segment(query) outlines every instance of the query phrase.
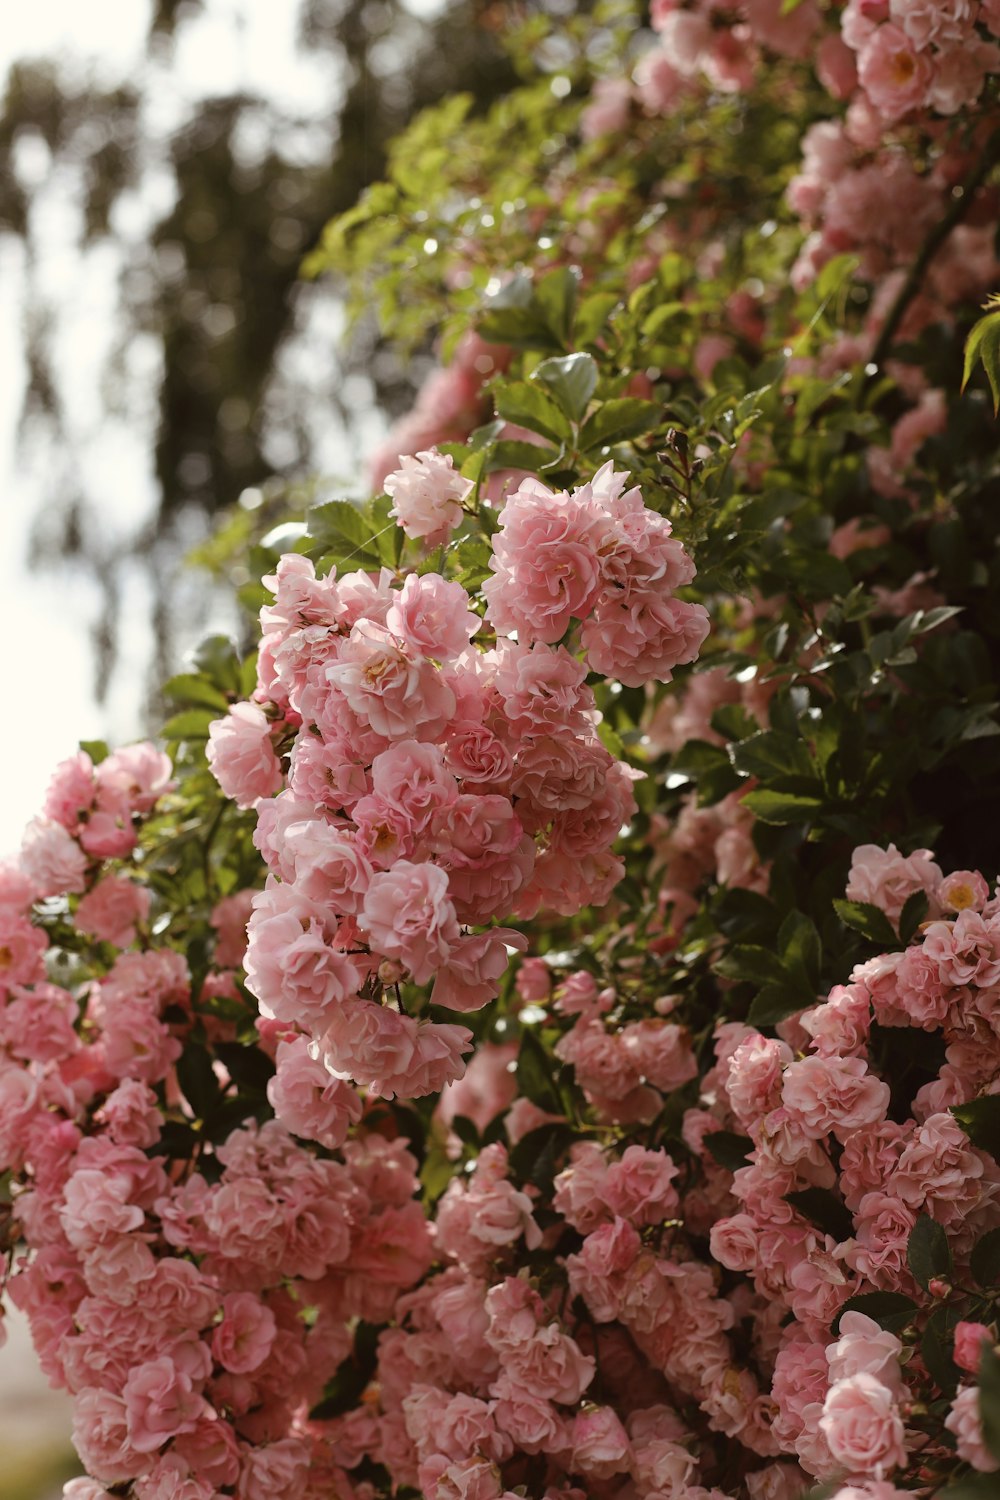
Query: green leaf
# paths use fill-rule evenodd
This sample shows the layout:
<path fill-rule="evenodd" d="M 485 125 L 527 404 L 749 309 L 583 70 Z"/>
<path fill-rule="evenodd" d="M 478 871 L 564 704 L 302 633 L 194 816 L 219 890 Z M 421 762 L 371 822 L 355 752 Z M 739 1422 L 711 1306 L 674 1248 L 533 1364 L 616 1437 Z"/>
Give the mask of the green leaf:
<path fill-rule="evenodd" d="M 213 1069 L 211 1059 L 207 1050 L 199 1044 L 188 1042 L 176 1065 L 177 1078 L 182 1092 L 198 1118 L 204 1121 L 216 1111 L 222 1099 L 222 1089 Z"/>
<path fill-rule="evenodd" d="M 764 984 L 773 981 L 783 982 L 786 977 L 784 966 L 777 954 L 770 950 L 756 945 L 736 945 L 728 954 L 713 966 L 714 972 L 728 979 Z"/>
<path fill-rule="evenodd" d="M 207 679 L 225 695 L 241 696 L 241 661 L 234 641 L 227 636 L 217 634 L 205 638 L 192 653 L 192 661 L 198 672 Z"/>
<path fill-rule="evenodd" d="M 573 319 L 573 314 L 579 283 L 579 274 L 569 267 L 560 267 L 543 275 L 537 282 L 534 289 L 534 303 L 540 310 L 546 324 L 559 344 L 564 348 L 569 345 Z"/>
<path fill-rule="evenodd" d="M 542 471 L 559 460 L 562 449 L 545 444 L 534 444 L 524 440 L 503 439 L 495 443 L 490 450 L 486 465 L 486 472 L 508 469 L 523 469 L 532 472 Z"/>
<path fill-rule="evenodd" d="M 1000 1095 L 988 1095 L 951 1107 L 950 1111 L 958 1121 L 974 1145 L 987 1152 L 1000 1162 Z"/>
<path fill-rule="evenodd" d="M 606 446 L 648 433 L 660 425 L 664 415 L 663 408 L 659 403 L 633 398 L 616 398 L 603 403 L 585 422 L 580 433 L 580 449 L 585 452 L 598 447 Z"/>
<path fill-rule="evenodd" d="M 566 416 L 574 423 L 582 422 L 597 385 L 598 367 L 592 355 L 585 353 L 576 353 L 562 357 L 549 359 L 541 363 L 533 373 L 532 379 L 542 383 L 554 398 Z"/>
<path fill-rule="evenodd" d="M 546 1112 L 562 1116 L 563 1108 L 557 1084 L 552 1072 L 550 1055 L 533 1032 L 526 1030 L 522 1034 L 516 1068 L 516 1075 L 520 1093 Z"/>
<path fill-rule="evenodd" d="M 221 717 L 218 711 L 210 709 L 188 709 L 174 715 L 163 725 L 160 732 L 163 738 L 170 741 L 191 740 L 207 740 L 209 731 L 209 726 Z"/>
<path fill-rule="evenodd" d="M 784 920 L 778 934 L 778 945 L 784 965 L 800 974 L 806 986 L 813 991 L 818 987 L 822 956 L 821 940 L 814 922 L 802 912 L 792 910 Z"/>
<path fill-rule="evenodd" d="M 364 1391 L 370 1382 L 376 1369 L 378 1340 L 382 1327 L 361 1321 L 355 1329 L 353 1351 L 338 1368 L 332 1380 L 326 1385 L 323 1398 L 310 1412 L 310 1419 L 317 1421 L 326 1421 L 358 1406 Z"/>
<path fill-rule="evenodd" d="M 901 944 L 907 946 L 916 933 L 920 925 L 926 918 L 929 907 L 928 897 L 924 890 L 916 890 L 908 897 L 901 911 L 899 922 L 899 935 Z"/>
<path fill-rule="evenodd" d="M 802 740 L 790 735 L 769 730 L 754 734 L 729 748 L 730 757 L 734 766 L 740 771 L 765 781 L 784 776 L 811 777 L 815 772 L 807 747 Z"/>
<path fill-rule="evenodd" d="M 942 1226 L 925 1214 L 919 1214 L 907 1242 L 907 1263 L 916 1281 L 926 1291 L 932 1278 L 949 1278 L 953 1268 L 952 1257 L 946 1234 Z"/>
<path fill-rule="evenodd" d="M 518 1180 L 532 1184 L 547 1195 L 551 1193 L 554 1176 L 574 1139 L 574 1133 L 566 1124 L 548 1123 L 528 1132 L 511 1150 L 509 1159 L 511 1172 Z"/>
<path fill-rule="evenodd" d="M 844 1314 L 849 1311 L 858 1311 L 869 1317 L 885 1330 L 897 1333 L 909 1325 L 917 1311 L 917 1304 L 909 1297 L 897 1292 L 877 1291 L 853 1295 L 841 1307 L 834 1321 L 833 1328 L 834 1333 L 839 1332 L 840 1322 Z"/>
<path fill-rule="evenodd" d="M 811 990 L 804 991 L 792 981 L 791 976 L 787 976 L 784 982 L 766 984 L 755 997 L 750 1007 L 747 1019 L 750 1024 L 760 1027 L 773 1027 L 783 1020 L 815 1003 L 815 993 Z"/>
<path fill-rule="evenodd" d="M 101 763 L 110 753 L 108 745 L 104 740 L 79 740 L 79 749 L 89 756 L 95 766 Z"/>
<path fill-rule="evenodd" d="M 851 1213 L 841 1199 L 829 1189 L 812 1187 L 784 1194 L 784 1200 L 824 1233 L 840 1244 L 854 1236 L 854 1223 Z"/>
<path fill-rule="evenodd" d="M 748 1164 L 749 1158 L 754 1146 L 751 1138 L 731 1131 L 719 1130 L 705 1135 L 703 1139 L 705 1147 L 714 1160 L 721 1166 L 733 1172 Z"/>
<path fill-rule="evenodd" d="M 768 788 L 761 788 L 748 793 L 742 799 L 742 805 L 747 808 L 762 822 L 779 826 L 812 821 L 823 810 L 823 802 L 819 797 L 780 791 Z"/>
<path fill-rule="evenodd" d="M 1000 1287 L 1000 1227 L 988 1232 L 981 1237 L 971 1252 L 970 1261 L 970 1270 L 978 1285 L 988 1290 L 994 1290 Z"/>
<path fill-rule="evenodd" d="M 307 515 L 308 533 L 315 545 L 313 550 L 332 557 L 338 568 L 374 570 L 380 567 L 383 560 L 370 523 L 358 506 L 346 500 L 332 500 L 311 508 Z"/>
<path fill-rule="evenodd" d="M 268 1083 L 275 1073 L 275 1064 L 257 1045 L 246 1046 L 238 1042 L 216 1042 L 213 1049 L 216 1054 L 240 1089 L 263 1095 Z"/>
<path fill-rule="evenodd" d="M 846 925 L 859 932 L 874 944 L 893 951 L 899 947 L 899 941 L 888 918 L 881 909 L 869 903 L 839 899 L 834 899 L 833 905 L 839 917 Z"/>
<path fill-rule="evenodd" d="M 953 1396 L 958 1384 L 959 1372 L 953 1361 L 954 1329 L 961 1315 L 954 1306 L 939 1305 L 932 1311 L 921 1338 L 920 1351 L 923 1362 L 932 1378 L 944 1394 L 949 1397 Z"/>
<path fill-rule="evenodd" d="M 571 426 L 566 416 L 554 400 L 539 386 L 524 380 L 501 385 L 494 393 L 497 414 L 507 420 L 560 444 L 570 441 L 572 435 Z"/>
<path fill-rule="evenodd" d="M 979 1410 L 984 1440 L 993 1457 L 1000 1460 L 1000 1357 L 993 1346 L 984 1340 L 978 1375 L 979 1385 Z"/>
<path fill-rule="evenodd" d="M 964 391 L 977 363 L 981 362 L 985 370 L 993 397 L 995 416 L 1000 410 L 1000 296 L 993 294 L 985 305 L 987 313 L 974 324 L 966 340 L 961 390 Z"/>
<path fill-rule="evenodd" d="M 163 684 L 162 691 L 164 696 L 181 703 L 210 707 L 225 712 L 229 705 L 227 696 L 202 676 L 193 674 L 178 674 Z"/>

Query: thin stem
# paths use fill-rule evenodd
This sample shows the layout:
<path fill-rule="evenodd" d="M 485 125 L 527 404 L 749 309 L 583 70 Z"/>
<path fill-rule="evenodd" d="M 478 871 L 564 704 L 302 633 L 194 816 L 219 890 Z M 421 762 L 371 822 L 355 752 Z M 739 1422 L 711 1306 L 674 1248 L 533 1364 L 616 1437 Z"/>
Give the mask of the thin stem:
<path fill-rule="evenodd" d="M 1000 152 L 1000 130 L 991 136 L 978 160 L 961 185 L 956 189 L 948 210 L 930 232 L 910 268 L 883 326 L 871 355 L 870 362 L 873 376 L 888 354 L 907 309 L 920 289 L 931 261 L 954 229 L 966 215 L 978 190 L 995 164 Z"/>

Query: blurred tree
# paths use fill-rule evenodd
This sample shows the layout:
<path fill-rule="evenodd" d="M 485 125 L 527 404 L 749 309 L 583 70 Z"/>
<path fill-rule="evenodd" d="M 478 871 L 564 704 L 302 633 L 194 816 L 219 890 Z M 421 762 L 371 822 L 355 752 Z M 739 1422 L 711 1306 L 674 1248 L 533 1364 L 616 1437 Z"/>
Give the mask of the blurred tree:
<path fill-rule="evenodd" d="M 338 366 L 340 379 L 320 380 L 306 357 L 275 368 L 293 337 L 305 338 L 317 302 L 329 303 L 336 293 L 296 287 L 299 265 L 331 215 L 346 210 L 385 167 L 385 145 L 411 115 L 453 87 L 457 76 L 482 105 L 511 84 L 510 70 L 474 2 L 460 0 L 423 20 L 395 0 L 300 0 L 297 10 L 298 45 L 308 56 L 331 59 L 328 108 L 289 110 L 286 91 L 219 93 L 177 110 L 185 85 L 177 55 L 185 30 L 213 12 L 213 0 L 157 0 L 150 11 L 146 64 L 134 78 L 108 88 L 46 61 L 22 61 L 10 69 L 0 112 L 0 235 L 14 235 L 23 244 L 26 284 L 24 328 L 25 395 L 21 417 L 21 442 L 44 452 L 47 479 L 31 532 L 33 564 L 83 563 L 101 583 L 104 606 L 96 633 L 98 694 L 105 691 L 119 651 L 123 570 L 140 563 L 146 573 L 159 675 L 177 658 L 176 609 L 177 560 L 215 514 L 273 473 L 288 477 L 317 467 L 316 425 L 343 427 L 345 472 L 358 462 L 350 434 L 364 406 L 396 412 L 411 398 L 412 375 L 381 353 L 374 335 Z M 106 523 L 102 495 L 75 456 L 80 437 L 67 419 L 58 307 L 31 276 L 50 229 L 36 213 L 42 190 L 77 209 L 74 249 L 81 259 L 103 243 L 120 254 L 115 335 L 101 375 L 103 408 L 129 420 L 135 408 L 135 341 L 152 339 L 157 358 L 148 353 L 155 495 L 139 497 L 124 538 Z"/>

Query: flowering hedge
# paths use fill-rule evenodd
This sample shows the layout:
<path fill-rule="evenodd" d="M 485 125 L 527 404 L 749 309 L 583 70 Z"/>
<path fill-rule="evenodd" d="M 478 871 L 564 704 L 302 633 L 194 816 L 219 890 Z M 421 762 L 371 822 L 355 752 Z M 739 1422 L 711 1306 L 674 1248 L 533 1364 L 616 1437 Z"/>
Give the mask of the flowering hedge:
<path fill-rule="evenodd" d="M 177 706 L 159 748 L 88 745 L 60 767 L 17 860 L 0 870 L 0 1137 L 9 1297 L 26 1312 L 47 1375 L 74 1395 L 76 1445 L 89 1477 L 69 1481 L 65 1500 L 371 1500 L 422 1495 L 432 1500 L 889 1500 L 910 1494 L 986 1500 L 1000 1483 L 1000 916 L 995 829 L 1000 802 L 1000 558 L 993 395 L 1000 389 L 996 259 L 999 11 L 976 0 L 697 4 L 526 18 L 510 44 L 526 82 L 480 120 L 459 95 L 397 142 L 390 178 L 331 228 L 311 270 L 336 269 L 356 310 L 375 308 L 400 357 L 433 336 L 441 359 L 373 462 L 374 500 L 327 499 L 277 535 L 241 516 L 211 552 L 261 618 L 254 652 L 213 638 L 164 690 Z"/>

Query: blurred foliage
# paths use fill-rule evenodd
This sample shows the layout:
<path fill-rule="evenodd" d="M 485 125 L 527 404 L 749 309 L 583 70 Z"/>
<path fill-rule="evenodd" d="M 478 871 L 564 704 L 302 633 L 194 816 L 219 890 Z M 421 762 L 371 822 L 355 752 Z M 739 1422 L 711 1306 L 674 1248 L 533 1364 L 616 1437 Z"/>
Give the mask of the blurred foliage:
<path fill-rule="evenodd" d="M 118 648 L 121 570 L 131 558 L 146 558 L 161 677 L 174 658 L 174 581 L 179 554 L 192 537 L 192 512 L 211 517 L 278 468 L 289 474 L 316 467 L 306 426 L 290 432 L 284 466 L 264 454 L 268 391 L 277 355 L 295 326 L 298 267 L 331 214 L 344 212 L 384 169 L 386 145 L 413 113 L 444 94 L 459 73 L 477 107 L 511 84 L 512 75 L 475 0 L 456 0 L 433 19 L 419 20 L 396 0 L 303 0 L 297 9 L 300 46 L 331 58 L 338 78 L 325 119 L 292 118 L 271 99 L 242 93 L 208 98 L 175 128 L 156 131 L 164 100 L 184 82 L 171 76 L 173 50 L 182 32 L 209 7 L 186 0 L 157 0 L 149 25 L 149 67 L 135 80 L 107 89 L 47 60 L 20 61 L 9 72 L 0 110 L 0 234 L 15 235 L 26 245 L 30 304 L 25 308 L 26 394 L 21 428 L 44 431 L 57 480 L 35 525 L 33 561 L 41 565 L 68 560 L 87 566 L 104 586 L 106 609 L 98 630 L 99 686 L 106 685 Z M 155 468 L 156 510 L 134 540 L 110 555 L 100 497 L 80 480 L 60 392 L 58 330 L 30 276 L 40 229 L 31 222 L 35 193 L 57 179 L 80 196 L 79 255 L 110 239 L 128 250 L 117 309 L 116 368 L 108 371 L 106 405 L 125 381 L 124 352 L 137 335 L 151 335 L 161 350 Z M 124 240 L 116 217 L 131 193 L 165 172 L 175 185 L 175 201 L 138 249 Z M 380 339 L 354 350 L 354 368 L 365 371 L 375 402 L 398 412 L 412 396 L 412 376 L 396 360 L 379 359 Z M 287 399 L 293 427 L 297 407 L 334 401 L 348 430 L 356 418 L 356 394 L 317 393 L 306 377 Z M 40 178 L 24 171 L 25 148 L 48 159 Z"/>

